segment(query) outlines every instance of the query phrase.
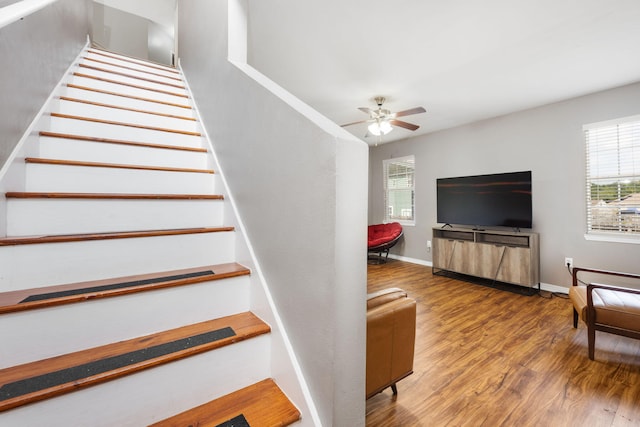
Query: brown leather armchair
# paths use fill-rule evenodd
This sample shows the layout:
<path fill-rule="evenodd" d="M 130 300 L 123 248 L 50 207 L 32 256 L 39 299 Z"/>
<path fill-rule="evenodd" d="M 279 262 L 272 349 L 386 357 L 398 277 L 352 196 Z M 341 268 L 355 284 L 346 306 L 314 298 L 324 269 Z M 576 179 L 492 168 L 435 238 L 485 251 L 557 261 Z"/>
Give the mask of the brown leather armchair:
<path fill-rule="evenodd" d="M 398 288 L 390 288 L 368 295 L 367 302 L 367 340 L 366 363 L 366 395 L 367 399 L 382 391 L 387 387 L 391 387 L 394 395 L 397 394 L 396 382 L 411 374 L 413 370 L 416 322 L 416 301 L 408 297 L 406 292 Z"/>

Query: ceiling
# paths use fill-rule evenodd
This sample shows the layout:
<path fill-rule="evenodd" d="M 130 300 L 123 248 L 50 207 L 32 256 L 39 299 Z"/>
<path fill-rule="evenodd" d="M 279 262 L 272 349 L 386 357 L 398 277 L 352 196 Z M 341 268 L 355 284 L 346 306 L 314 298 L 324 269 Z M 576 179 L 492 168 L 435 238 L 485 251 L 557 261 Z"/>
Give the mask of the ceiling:
<path fill-rule="evenodd" d="M 422 105 L 428 112 L 402 118 L 421 127 L 413 132 L 398 127 L 379 141 L 376 137 L 366 139 L 370 144 L 395 141 L 640 81 L 640 0 L 446 0 L 400 0 L 393 2 L 378 0 L 328 0 L 318 1 L 282 0 L 249 0 L 249 63 L 263 73 L 336 123 L 342 124 L 368 118 L 357 107 L 375 107 L 374 97 L 380 95 L 387 97 L 386 107 L 395 112 Z M 366 124 L 345 128 L 364 140 Z"/>

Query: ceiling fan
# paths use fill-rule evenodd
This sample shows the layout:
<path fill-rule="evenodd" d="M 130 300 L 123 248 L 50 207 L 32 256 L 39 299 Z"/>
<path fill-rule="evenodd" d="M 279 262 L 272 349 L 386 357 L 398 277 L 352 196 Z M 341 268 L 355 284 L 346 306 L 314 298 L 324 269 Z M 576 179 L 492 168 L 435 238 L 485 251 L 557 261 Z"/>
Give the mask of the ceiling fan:
<path fill-rule="evenodd" d="M 427 112 L 423 107 L 417 107 L 406 110 L 393 113 L 390 110 L 381 108 L 385 101 L 385 97 L 379 96 L 374 98 L 378 108 L 374 110 L 366 107 L 359 107 L 358 109 L 369 115 L 369 119 L 345 124 L 340 126 L 344 127 L 362 123 L 370 123 L 368 127 L 368 131 L 365 135 L 366 138 L 372 135 L 378 136 L 385 135 L 393 130 L 393 126 L 401 127 L 413 131 L 417 130 L 420 126 L 400 120 L 396 118 L 416 114 Z"/>

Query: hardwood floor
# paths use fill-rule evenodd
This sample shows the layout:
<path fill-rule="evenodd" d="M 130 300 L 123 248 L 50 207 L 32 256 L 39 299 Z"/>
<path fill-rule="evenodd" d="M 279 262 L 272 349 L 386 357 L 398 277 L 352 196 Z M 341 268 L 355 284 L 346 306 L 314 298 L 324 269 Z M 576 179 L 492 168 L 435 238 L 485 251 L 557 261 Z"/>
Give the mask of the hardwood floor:
<path fill-rule="evenodd" d="M 572 327 L 571 304 L 568 299 L 544 292 L 539 295 L 527 296 L 440 276 L 432 276 L 431 268 L 390 259 L 387 264 L 368 266 L 368 291 L 372 292 L 389 287 L 401 287 L 417 300 L 417 323 L 414 373 L 398 383 L 398 397 L 393 398 L 390 388 L 368 400 L 366 406 L 366 426 L 636 426 L 640 425 L 640 341 L 597 332 L 595 361 L 588 360 L 586 328 L 581 323 L 577 330 Z"/>

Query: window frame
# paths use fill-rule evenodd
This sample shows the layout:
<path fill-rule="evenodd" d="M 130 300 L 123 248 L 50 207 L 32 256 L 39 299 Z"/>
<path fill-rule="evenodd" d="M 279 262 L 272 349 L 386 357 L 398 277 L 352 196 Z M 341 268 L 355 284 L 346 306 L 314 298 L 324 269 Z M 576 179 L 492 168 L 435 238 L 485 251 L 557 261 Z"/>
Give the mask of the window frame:
<path fill-rule="evenodd" d="M 415 195 L 416 197 L 415 184 L 415 178 L 416 168 L 415 155 L 407 155 L 407 156 L 385 159 L 383 161 L 383 193 L 384 223 L 397 222 L 405 226 L 414 226 L 416 222 Z M 411 191 L 411 208 L 412 214 L 411 219 L 403 219 L 390 215 L 390 207 L 388 201 L 390 192 L 400 190 L 398 189 L 388 189 L 389 175 L 389 166 L 392 164 L 413 164 L 413 172 L 411 178 L 411 186 L 407 188 Z"/>
<path fill-rule="evenodd" d="M 585 154 L 585 190 L 586 228 L 584 236 L 586 240 L 640 244 L 640 226 L 636 225 L 640 220 L 640 213 L 631 220 L 633 231 L 624 231 L 623 218 L 624 199 L 620 184 L 631 184 L 637 188 L 640 187 L 640 167 L 636 168 L 635 163 L 640 164 L 640 115 L 635 115 L 583 125 Z M 594 229 L 594 209 L 598 208 L 593 204 L 592 193 L 592 185 L 607 185 L 608 180 L 610 184 L 617 183 L 616 192 L 617 199 L 607 202 L 603 199 L 599 199 L 607 204 L 617 200 L 617 202 L 604 210 L 619 211 L 614 213 L 619 230 L 605 230 L 606 223 Z M 602 162 L 603 155 L 599 158 L 592 154 L 593 145 L 601 151 L 606 143 L 616 143 L 616 148 L 610 151 L 615 157 L 615 161 Z M 604 169 L 609 165 L 622 165 L 630 167 L 631 171 L 621 171 L 620 166 L 616 172 L 592 174 L 594 163 Z M 629 128 L 627 140 L 620 132 L 621 127 Z M 630 150 L 632 154 L 630 161 L 625 158 L 626 150 Z M 602 141 L 594 141 L 589 138 L 602 138 Z M 615 136 L 605 135 L 607 131 L 611 133 L 615 132 Z M 627 142 L 628 146 L 621 147 L 620 144 Z M 636 194 L 634 190 L 631 194 Z"/>

